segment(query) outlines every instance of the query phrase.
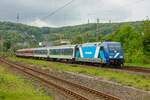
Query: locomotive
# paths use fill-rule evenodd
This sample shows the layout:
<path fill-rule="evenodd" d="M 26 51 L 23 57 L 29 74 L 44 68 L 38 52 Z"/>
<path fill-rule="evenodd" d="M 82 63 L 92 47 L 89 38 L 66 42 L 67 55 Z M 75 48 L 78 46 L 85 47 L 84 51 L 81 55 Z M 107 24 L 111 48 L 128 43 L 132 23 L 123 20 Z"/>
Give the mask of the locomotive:
<path fill-rule="evenodd" d="M 110 65 L 117 65 L 122 66 L 124 62 L 124 59 L 123 50 L 120 42 L 94 42 L 92 43 L 88 43 L 72 45 L 69 45 L 53 46 L 48 47 L 34 48 L 20 49 L 16 51 L 16 56 L 25 57 L 30 57 L 37 58 L 48 59 L 60 61 L 63 60 L 74 62 L 79 62 L 84 63 L 84 62 L 97 64 Z"/>

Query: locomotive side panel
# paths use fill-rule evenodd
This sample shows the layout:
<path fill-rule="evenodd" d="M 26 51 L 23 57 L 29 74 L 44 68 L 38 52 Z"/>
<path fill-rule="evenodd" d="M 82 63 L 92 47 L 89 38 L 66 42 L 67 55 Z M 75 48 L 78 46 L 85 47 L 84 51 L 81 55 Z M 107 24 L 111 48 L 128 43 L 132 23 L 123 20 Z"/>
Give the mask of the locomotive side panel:
<path fill-rule="evenodd" d="M 86 62 L 97 63 L 103 63 L 102 59 L 98 58 L 99 50 L 100 46 L 98 45 L 99 43 L 98 44 L 92 43 L 94 44 L 89 43 L 91 44 L 87 44 L 79 45 L 76 49 L 76 53 L 75 58 L 76 56 L 76 61 Z"/>

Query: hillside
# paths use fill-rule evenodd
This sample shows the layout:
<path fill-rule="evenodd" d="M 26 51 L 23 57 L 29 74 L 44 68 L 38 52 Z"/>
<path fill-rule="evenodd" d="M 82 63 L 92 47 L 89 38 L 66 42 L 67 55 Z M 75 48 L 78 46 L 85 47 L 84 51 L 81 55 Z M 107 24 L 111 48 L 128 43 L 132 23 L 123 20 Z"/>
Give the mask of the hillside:
<path fill-rule="evenodd" d="M 86 24 L 82 25 L 72 26 L 56 28 L 52 28 L 46 27 L 41 28 L 30 26 L 26 26 L 28 25 L 14 23 L 8 22 L 0 22 L 0 35 L 3 40 L 10 39 L 8 40 L 13 41 L 16 43 L 22 43 L 23 41 L 23 44 L 29 46 L 29 47 L 31 46 L 27 44 L 30 44 L 35 46 L 39 43 L 38 42 L 47 40 L 48 41 L 53 41 L 57 40 L 61 38 L 62 39 L 67 39 L 72 40 L 76 37 L 81 36 L 86 34 L 87 35 L 97 35 L 102 34 L 104 35 L 112 33 L 120 27 L 120 26 L 125 23 L 100 23 L 98 26 L 99 33 L 96 33 L 97 27 L 96 23 Z M 128 23 L 130 24 L 136 28 L 137 29 L 139 29 L 138 27 L 140 26 L 142 22 L 132 22 Z M 28 43 L 31 42 L 33 43 Z M 136 30 L 138 31 L 140 30 Z M 2 42 L 2 39 L 1 40 Z M 15 41 L 14 40 L 15 38 Z"/>

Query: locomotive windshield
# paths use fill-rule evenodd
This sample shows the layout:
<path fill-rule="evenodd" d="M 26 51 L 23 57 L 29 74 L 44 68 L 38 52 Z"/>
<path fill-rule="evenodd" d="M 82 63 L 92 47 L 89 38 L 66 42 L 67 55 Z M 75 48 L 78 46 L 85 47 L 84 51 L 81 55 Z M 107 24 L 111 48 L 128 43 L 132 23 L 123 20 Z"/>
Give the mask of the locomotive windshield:
<path fill-rule="evenodd" d="M 122 51 L 121 46 L 120 44 L 109 44 L 108 47 L 109 52 L 118 52 Z"/>
<path fill-rule="evenodd" d="M 118 52 L 122 53 L 122 51 L 121 44 L 108 44 L 108 50 L 110 53 L 114 53 Z"/>
<path fill-rule="evenodd" d="M 122 52 L 121 44 L 119 43 L 115 43 L 117 44 L 108 44 L 108 46 L 109 58 L 114 59 L 119 58 L 117 59 L 123 58 L 123 50 Z"/>

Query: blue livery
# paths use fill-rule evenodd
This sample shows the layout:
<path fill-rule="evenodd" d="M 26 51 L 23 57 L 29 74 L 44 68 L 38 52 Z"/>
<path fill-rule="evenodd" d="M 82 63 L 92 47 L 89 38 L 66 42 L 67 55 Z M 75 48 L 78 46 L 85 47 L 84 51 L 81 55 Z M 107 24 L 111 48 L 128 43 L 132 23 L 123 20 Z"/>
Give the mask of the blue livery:
<path fill-rule="evenodd" d="M 84 58 L 94 58 L 96 50 L 96 46 L 88 46 L 80 48 L 82 49 L 83 57 Z"/>
<path fill-rule="evenodd" d="M 103 62 L 106 63 L 106 56 L 104 55 L 106 55 L 104 50 L 100 50 L 99 54 L 99 58 L 102 59 Z"/>
<path fill-rule="evenodd" d="M 77 59 L 77 61 L 88 62 L 100 63 L 107 64 L 116 64 L 120 65 L 123 64 L 124 59 L 123 58 L 123 52 L 120 42 L 99 42 L 97 43 L 89 43 L 83 44 L 78 46 L 76 50 L 76 56 L 75 56 Z"/>

